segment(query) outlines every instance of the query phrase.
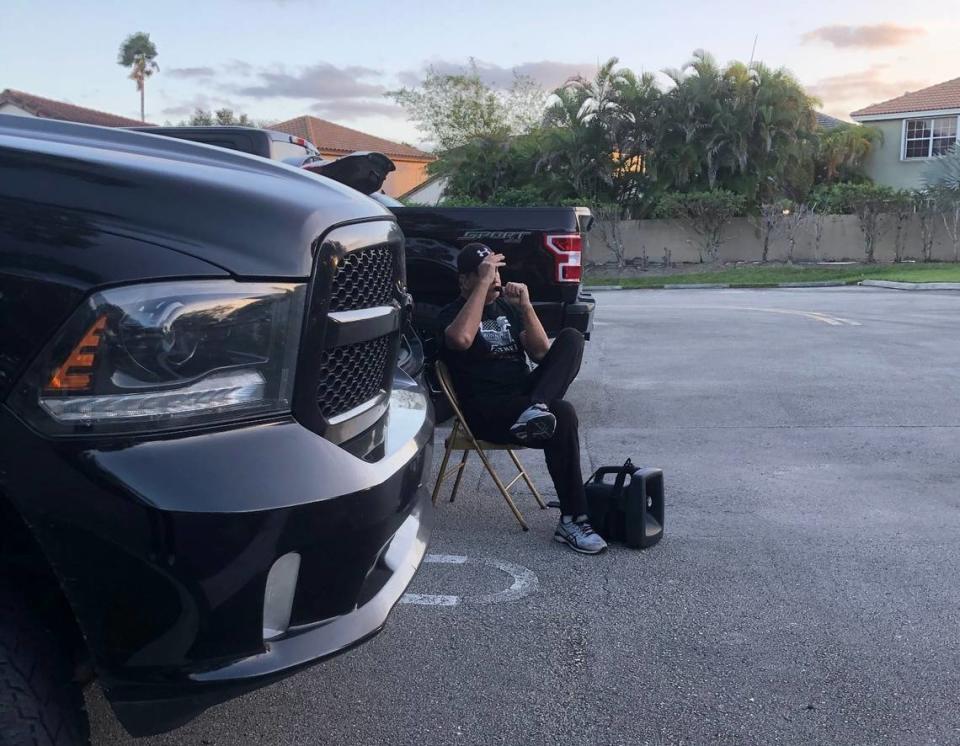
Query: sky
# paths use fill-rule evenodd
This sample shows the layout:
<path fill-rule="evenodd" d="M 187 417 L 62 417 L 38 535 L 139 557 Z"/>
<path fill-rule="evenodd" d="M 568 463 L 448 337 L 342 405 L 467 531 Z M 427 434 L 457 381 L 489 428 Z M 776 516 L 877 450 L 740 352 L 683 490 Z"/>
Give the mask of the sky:
<path fill-rule="evenodd" d="M 430 147 L 416 127 L 383 93 L 420 81 L 426 69 L 456 70 L 474 58 L 490 85 L 509 85 L 514 71 L 531 75 L 550 90 L 575 73 L 589 75 L 611 56 L 638 72 L 683 66 L 697 48 L 709 51 L 721 62 L 755 59 L 790 70 L 831 115 L 847 119 L 855 109 L 959 76 L 960 0 L 942 0 L 914 14 L 903 0 L 808 0 L 792 3 L 639 0 L 413 0 L 406 3 L 378 0 L 165 0 L 152 4 L 107 0 L 0 0 L 0 89 L 10 88 L 138 119 L 140 96 L 116 60 L 120 44 L 130 32 L 147 31 L 158 48 L 159 72 L 146 83 L 146 119 L 152 123 L 179 122 L 197 108 L 230 108 L 258 120 L 280 121 L 308 113 L 394 140 Z"/>

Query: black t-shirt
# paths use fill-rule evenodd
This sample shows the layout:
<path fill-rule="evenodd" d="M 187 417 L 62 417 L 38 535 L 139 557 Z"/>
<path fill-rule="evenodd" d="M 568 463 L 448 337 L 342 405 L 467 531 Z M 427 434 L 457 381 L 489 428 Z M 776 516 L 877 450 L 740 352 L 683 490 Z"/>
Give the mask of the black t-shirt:
<path fill-rule="evenodd" d="M 481 325 L 470 348 L 460 351 L 449 348 L 444 340 L 441 356 L 450 370 L 458 397 L 466 402 L 487 398 L 521 393 L 530 371 L 524 351 L 520 343 L 520 334 L 524 328 L 521 314 L 505 300 L 499 298 L 483 308 Z M 438 317 L 440 328 L 444 330 L 452 323 L 466 303 L 465 299 L 461 297 L 442 309 Z"/>

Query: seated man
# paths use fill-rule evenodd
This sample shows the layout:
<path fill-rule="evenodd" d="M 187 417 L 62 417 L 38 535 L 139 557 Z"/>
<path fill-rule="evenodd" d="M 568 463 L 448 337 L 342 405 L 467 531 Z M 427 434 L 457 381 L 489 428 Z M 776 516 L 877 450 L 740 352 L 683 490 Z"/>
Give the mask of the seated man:
<path fill-rule="evenodd" d="M 505 265 L 503 256 L 476 242 L 465 246 L 457 259 L 461 297 L 443 309 L 438 318 L 445 331 L 442 357 L 448 365 L 466 420 L 476 437 L 498 443 L 517 443 L 542 450 L 559 499 L 562 515 L 553 538 L 581 553 L 596 554 L 606 549 L 606 543 L 589 525 L 580 459 L 577 415 L 573 406 L 562 398 L 580 369 L 584 338 L 576 329 L 564 329 L 551 345 L 530 301 L 527 286 L 511 282 L 502 288 L 498 269 Z M 539 365 L 531 373 L 524 352 Z"/>

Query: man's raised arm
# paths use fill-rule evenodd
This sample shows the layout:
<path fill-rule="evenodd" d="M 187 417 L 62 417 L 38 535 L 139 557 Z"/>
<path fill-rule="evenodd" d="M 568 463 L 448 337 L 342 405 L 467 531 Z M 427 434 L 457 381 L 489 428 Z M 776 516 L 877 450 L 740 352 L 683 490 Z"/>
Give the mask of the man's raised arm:
<path fill-rule="evenodd" d="M 444 332 L 446 343 L 452 349 L 462 351 L 470 348 L 479 329 L 490 286 L 497 281 L 499 267 L 505 266 L 503 254 L 491 254 L 480 263 L 477 269 L 476 279 L 470 289 L 463 307 Z"/>

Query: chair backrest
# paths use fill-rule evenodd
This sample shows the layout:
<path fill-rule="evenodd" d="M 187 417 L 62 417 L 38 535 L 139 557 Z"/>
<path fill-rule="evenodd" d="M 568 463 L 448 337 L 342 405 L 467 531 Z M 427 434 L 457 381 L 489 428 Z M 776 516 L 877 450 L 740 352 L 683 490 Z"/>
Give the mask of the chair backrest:
<path fill-rule="evenodd" d="M 449 370 L 443 361 L 438 360 L 435 364 L 435 373 L 440 386 L 449 403 L 454 411 L 455 416 L 463 428 L 473 437 L 464 417 L 455 392 Z"/>

